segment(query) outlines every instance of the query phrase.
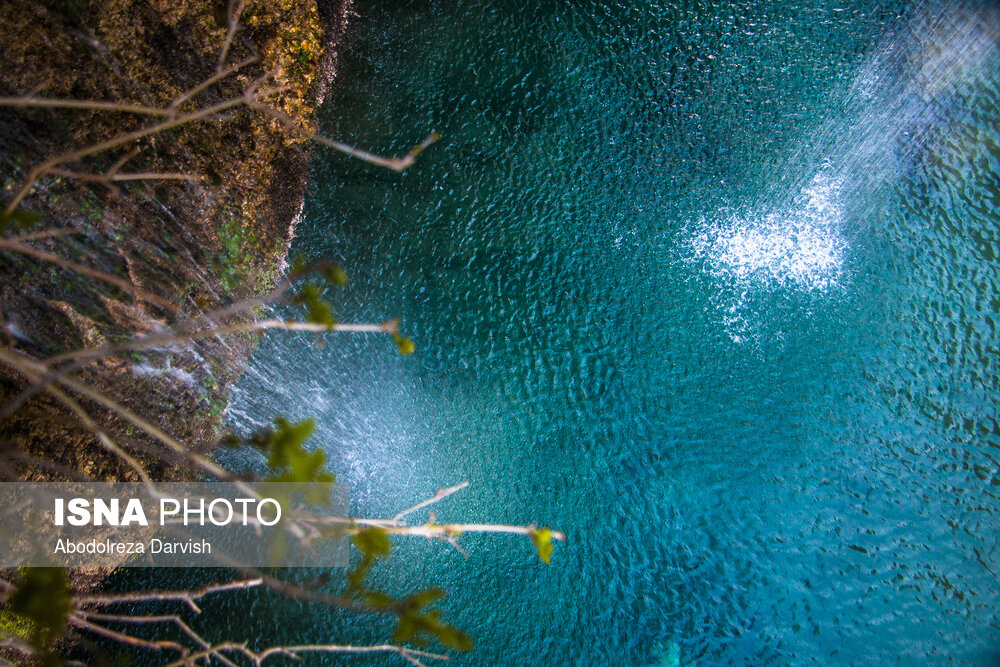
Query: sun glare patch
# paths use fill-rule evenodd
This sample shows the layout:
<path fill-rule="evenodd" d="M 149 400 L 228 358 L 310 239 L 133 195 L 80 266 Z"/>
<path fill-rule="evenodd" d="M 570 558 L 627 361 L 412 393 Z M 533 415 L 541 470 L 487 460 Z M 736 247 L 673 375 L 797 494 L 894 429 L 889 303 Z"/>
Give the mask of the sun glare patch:
<path fill-rule="evenodd" d="M 840 183 L 817 176 L 786 211 L 758 212 L 745 215 L 737 213 L 726 219 L 707 223 L 692 241 L 695 258 L 706 261 L 706 270 L 715 278 L 731 283 L 733 287 L 790 288 L 822 291 L 836 285 L 840 277 L 846 244 L 840 231 L 842 214 L 838 202 Z"/>

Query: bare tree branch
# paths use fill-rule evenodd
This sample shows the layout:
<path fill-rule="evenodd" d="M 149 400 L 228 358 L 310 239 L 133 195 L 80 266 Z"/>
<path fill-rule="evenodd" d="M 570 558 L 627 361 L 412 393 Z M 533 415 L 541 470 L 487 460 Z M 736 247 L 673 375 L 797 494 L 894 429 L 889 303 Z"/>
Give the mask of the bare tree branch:
<path fill-rule="evenodd" d="M 88 621 L 100 621 L 114 623 L 149 625 L 164 623 L 175 626 L 202 649 L 211 650 L 211 644 L 195 631 L 178 615 L 149 615 L 143 616 L 114 614 L 76 610 L 73 614 Z M 237 665 L 220 653 L 213 653 L 211 657 L 218 660 L 228 667 L 238 667 Z"/>
<path fill-rule="evenodd" d="M 168 116 L 170 111 L 160 108 L 116 102 L 46 98 L 29 96 L 21 97 L 0 97 L 0 106 L 26 108 L 49 108 L 82 109 L 98 111 L 114 111 L 141 115 L 160 116 Z"/>
<path fill-rule="evenodd" d="M 434 131 L 402 158 L 387 158 L 375 154 L 326 137 L 314 131 L 302 127 L 291 117 L 277 110 L 260 103 L 255 99 L 248 99 L 247 103 L 251 107 L 275 118 L 288 128 L 307 138 L 346 154 L 374 165 L 384 167 L 399 172 L 404 171 L 412 165 L 419 153 L 440 139 L 440 135 Z"/>
<path fill-rule="evenodd" d="M 83 474 L 77 470 L 57 463 L 41 457 L 31 455 L 18 449 L 13 448 L 3 453 L 3 456 L 29 467 L 33 467 L 47 470 L 75 481 L 86 482 L 93 482 L 93 478 Z"/>
<path fill-rule="evenodd" d="M 268 319 L 206 329 L 195 332 L 154 334 L 137 338 L 124 344 L 75 351 L 53 356 L 47 360 L 47 364 L 55 364 L 69 360 L 93 360 L 116 355 L 122 352 L 161 347 L 184 342 L 225 335 L 277 329 L 292 331 L 305 331 L 317 333 L 342 332 L 359 333 L 398 333 L 399 320 L 395 319 L 376 324 L 364 323 L 338 323 L 331 325 L 290 320 Z"/>
<path fill-rule="evenodd" d="M 18 243 L 45 238 L 64 236 L 83 233 L 83 230 L 73 229 L 49 229 L 47 230 L 41 230 L 8 237 L 3 237 L 2 240 Z"/>
<path fill-rule="evenodd" d="M 224 651 L 240 653 L 249 659 L 258 667 L 268 658 L 282 656 L 296 658 L 305 653 L 325 653 L 356 654 L 391 653 L 398 655 L 411 664 L 423 667 L 426 665 L 420 658 L 444 661 L 451 659 L 447 655 L 434 653 L 388 644 L 364 646 L 333 644 L 312 644 L 277 646 L 271 647 L 257 653 L 245 645 L 232 642 L 220 643 L 200 652 L 192 653 L 184 658 L 168 664 L 163 667 L 182 667 L 193 664 L 192 661 Z"/>
<path fill-rule="evenodd" d="M 54 167 L 115 148 L 186 124 L 205 119 L 217 114 L 245 103 L 244 97 L 230 99 L 192 113 L 175 116 L 138 130 L 127 133 L 50 158 L 33 168 L 19 190 L 15 194 L 5 209 L 8 214 L 13 212 L 39 179 L 50 172 Z"/>
<path fill-rule="evenodd" d="M 393 521 L 399 521 L 404 517 L 423 508 L 431 505 L 454 493 L 463 489 L 469 485 L 469 481 L 464 481 L 456 485 L 450 487 L 438 489 L 433 496 L 417 504 L 398 513 L 393 517 Z"/>
<path fill-rule="evenodd" d="M 94 434 L 103 447 L 125 462 L 139 477 L 147 485 L 152 485 L 152 480 L 143 466 L 119 446 L 93 421 L 88 413 L 74 400 L 58 388 L 50 385 L 45 389 L 77 416 L 86 428 Z M 0 348 L 0 361 L 13 368 L 24 375 L 30 380 L 37 382 L 42 374 L 37 365 L 32 363 L 28 358 L 14 351 Z"/>
<path fill-rule="evenodd" d="M 7 239 L 0 239 L 0 248 L 46 261 L 96 279 L 119 288 L 130 294 L 137 299 L 149 302 L 175 313 L 180 310 L 177 306 L 162 298 L 127 281 L 104 272 L 63 258 L 58 255 L 29 246 Z"/>
<path fill-rule="evenodd" d="M 246 0 L 237 0 L 234 7 L 234 0 L 230 0 L 228 11 L 228 24 L 226 37 L 218 55 L 216 71 L 218 74 L 222 72 L 232 41 L 239 26 L 239 21 L 246 4 Z"/>
<path fill-rule="evenodd" d="M 67 619 L 70 624 L 127 645 L 143 648 L 158 650 L 169 649 L 177 651 L 186 656 L 191 651 L 179 643 L 167 640 L 148 640 L 112 630 L 86 620 L 78 615 L 70 614 Z"/>
<path fill-rule="evenodd" d="M 113 182 L 120 182 L 140 180 L 162 180 L 203 181 L 208 179 L 204 175 L 164 172 L 153 172 L 101 174 L 94 174 L 62 169 L 51 169 L 49 173 L 79 180 L 104 183 Z"/>
<path fill-rule="evenodd" d="M 184 602 L 195 613 L 202 612 L 196 602 L 209 595 L 221 592 L 254 588 L 265 583 L 261 577 L 209 584 L 193 590 L 159 590 L 139 592 L 76 595 L 74 601 L 79 605 L 93 604 L 104 605 L 122 603 L 176 601 Z"/>

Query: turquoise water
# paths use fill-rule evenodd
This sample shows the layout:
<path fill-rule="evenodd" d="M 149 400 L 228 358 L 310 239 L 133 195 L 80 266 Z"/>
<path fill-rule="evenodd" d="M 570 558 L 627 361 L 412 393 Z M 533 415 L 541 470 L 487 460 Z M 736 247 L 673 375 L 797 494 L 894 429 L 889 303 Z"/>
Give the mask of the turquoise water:
<path fill-rule="evenodd" d="M 339 308 L 341 319 L 370 321 L 401 315 L 419 351 L 403 359 L 384 337 L 342 337 L 318 349 L 309 337 L 269 336 L 235 392 L 229 413 L 236 425 L 264 425 L 274 413 L 320 419 L 317 441 L 352 490 L 352 510 L 359 516 L 390 516 L 443 486 L 469 479 L 471 487 L 436 507 L 441 520 L 540 522 L 569 534 L 547 567 L 524 540 L 463 536 L 468 559 L 446 545 L 404 541 L 375 575 L 378 585 L 400 591 L 437 584 L 449 590 L 445 614 L 477 639 L 476 651 L 452 658 L 455 665 L 892 664 L 988 664 L 1000 660 L 1000 425 L 999 418 L 1000 52 L 996 4 L 824 2 L 382 2 L 361 2 L 321 124 L 326 134 L 386 153 L 402 153 L 432 129 L 445 136 L 402 176 L 319 150 L 295 251 L 342 262 L 353 278 Z M 257 641 L 381 641 L 390 629 L 378 621 L 259 596 L 251 607 L 226 611 L 227 630 Z"/>

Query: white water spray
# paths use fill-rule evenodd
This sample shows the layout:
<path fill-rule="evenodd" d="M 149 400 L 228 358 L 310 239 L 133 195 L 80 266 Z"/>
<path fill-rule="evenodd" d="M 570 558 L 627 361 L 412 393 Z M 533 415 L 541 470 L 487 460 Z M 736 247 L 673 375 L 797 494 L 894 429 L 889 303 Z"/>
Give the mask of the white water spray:
<path fill-rule="evenodd" d="M 844 280 L 844 261 L 851 249 L 845 202 L 850 203 L 849 216 L 862 217 L 871 191 L 896 180 L 914 154 L 927 148 L 928 130 L 939 129 L 941 110 L 949 106 L 951 96 L 977 80 L 990 62 L 995 62 L 1000 36 L 1000 9 L 951 8 L 947 13 L 926 14 L 908 23 L 884 43 L 877 55 L 859 70 L 852 83 L 840 97 L 843 107 L 857 114 L 853 118 L 809 143 L 827 147 L 823 166 L 801 190 L 790 206 L 781 207 L 771 203 L 702 220 L 691 230 L 689 259 L 704 263 L 705 270 L 723 288 L 718 301 L 727 332 L 736 343 L 748 337 L 746 304 L 750 291 L 795 290 L 814 293 L 829 293 Z M 801 178 L 796 173 L 786 180 Z"/>

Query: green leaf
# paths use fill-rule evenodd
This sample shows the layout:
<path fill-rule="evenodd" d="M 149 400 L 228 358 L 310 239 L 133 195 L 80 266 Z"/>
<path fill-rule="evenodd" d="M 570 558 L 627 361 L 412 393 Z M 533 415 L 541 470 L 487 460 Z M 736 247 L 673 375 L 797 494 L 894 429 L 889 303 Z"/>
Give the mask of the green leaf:
<path fill-rule="evenodd" d="M 436 636 L 443 645 L 463 651 L 469 651 L 474 647 L 474 643 L 471 637 L 461 630 L 453 626 L 443 623 L 439 623 Z"/>
<path fill-rule="evenodd" d="M 35 211 L 27 211 L 19 208 L 9 213 L 0 209 L 0 234 L 4 234 L 13 229 L 23 229 L 32 227 L 42 218 L 41 214 Z"/>
<path fill-rule="evenodd" d="M 415 350 L 415 343 L 409 338 L 394 332 L 393 336 L 394 340 L 401 355 L 406 356 L 412 354 Z"/>
<path fill-rule="evenodd" d="M 532 530 L 530 537 L 538 553 L 540 559 L 546 564 L 550 564 L 551 558 L 553 551 L 553 546 L 552 542 L 553 534 L 551 530 L 546 528 L 541 528 Z"/>
<path fill-rule="evenodd" d="M 375 609 L 387 609 L 392 607 L 395 601 L 392 597 L 385 593 L 378 591 L 369 591 L 364 593 L 363 597 L 366 604 Z"/>
<path fill-rule="evenodd" d="M 391 550 L 391 542 L 385 530 L 377 527 L 370 527 L 360 531 L 353 536 L 353 542 L 365 558 L 384 558 L 388 556 Z"/>
<path fill-rule="evenodd" d="M 293 297 L 293 303 L 304 304 L 307 310 L 307 321 L 314 323 L 321 324 L 332 328 L 336 323 L 330 304 L 322 298 L 320 289 L 315 283 L 307 283 L 302 286 L 297 296 Z"/>
<path fill-rule="evenodd" d="M 362 601 L 368 608 L 392 612 L 397 615 L 397 626 L 393 636 L 396 641 L 425 646 L 430 638 L 436 639 L 443 645 L 461 650 L 470 650 L 473 645 L 472 639 L 462 631 L 442 621 L 440 610 L 425 609 L 445 596 L 445 592 L 438 588 L 431 588 L 415 592 L 404 598 L 396 599 L 384 592 L 366 589 L 364 585 L 365 578 L 376 560 L 388 556 L 391 549 L 391 542 L 386 531 L 376 527 L 368 527 L 355 534 L 352 540 L 361 552 L 362 558 L 354 569 L 348 573 L 349 593 L 356 599 Z"/>
<path fill-rule="evenodd" d="M 352 540 L 356 547 L 361 551 L 362 557 L 355 569 L 348 573 L 348 581 L 351 591 L 361 599 L 366 601 L 371 600 L 378 606 L 388 607 L 395 601 L 382 592 L 365 590 L 364 580 L 376 559 L 388 557 L 392 545 L 385 530 L 377 527 L 369 527 L 359 531 L 353 536 Z"/>
<path fill-rule="evenodd" d="M 315 429 L 315 419 L 307 419 L 294 424 L 279 416 L 275 421 L 276 428 L 257 432 L 251 435 L 247 442 L 268 453 L 268 466 L 277 474 L 265 478 L 265 482 L 294 482 L 301 483 L 310 482 L 331 483 L 335 481 L 335 477 L 325 469 L 326 455 L 322 450 L 308 450 L 303 445 L 312 435 Z M 313 502 L 323 502 L 317 498 L 313 498 Z"/>
<path fill-rule="evenodd" d="M 331 286 L 338 287 L 345 286 L 348 282 L 348 277 L 346 272 L 340 265 L 328 264 L 323 266 L 322 273 Z"/>
<path fill-rule="evenodd" d="M 271 432 L 267 444 L 270 451 L 268 463 L 272 469 L 278 469 L 290 466 L 296 455 L 302 451 L 302 446 L 313 434 L 316 423 L 314 419 L 307 419 L 294 424 L 279 416 L 275 421 L 277 428 Z"/>
<path fill-rule="evenodd" d="M 307 261 L 304 256 L 300 254 L 295 256 L 291 265 L 290 274 L 294 277 L 303 275 L 307 269 Z"/>
<path fill-rule="evenodd" d="M 441 599 L 446 595 L 445 591 L 439 588 L 431 588 L 409 595 L 406 601 L 410 603 L 416 608 L 421 609 Z"/>
<path fill-rule="evenodd" d="M 60 568 L 38 567 L 29 567 L 24 570 L 23 580 L 9 599 L 9 606 L 12 611 L 33 621 L 32 644 L 41 651 L 45 652 L 50 643 L 60 635 L 65 625 L 67 616 L 72 609 L 64 570 Z"/>
<path fill-rule="evenodd" d="M 475 645 L 471 637 L 461 630 L 442 621 L 440 611 L 434 610 L 423 613 L 417 613 L 413 610 L 405 609 L 400 615 L 393 639 L 398 642 L 412 643 L 421 646 L 427 645 L 427 637 L 433 637 L 445 646 L 464 651 L 470 650 Z"/>
<path fill-rule="evenodd" d="M 318 300 L 307 303 L 308 312 L 307 317 L 308 322 L 324 325 L 333 328 L 336 324 L 336 320 L 333 315 L 332 308 L 329 303 L 323 300 Z"/>
<path fill-rule="evenodd" d="M 320 298 L 321 294 L 318 286 L 313 283 L 305 283 L 299 290 L 298 294 L 293 297 L 293 302 L 301 304 L 310 302 Z"/>

